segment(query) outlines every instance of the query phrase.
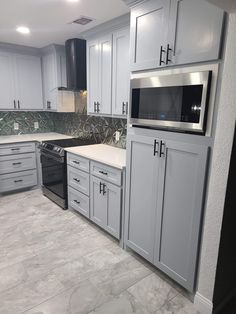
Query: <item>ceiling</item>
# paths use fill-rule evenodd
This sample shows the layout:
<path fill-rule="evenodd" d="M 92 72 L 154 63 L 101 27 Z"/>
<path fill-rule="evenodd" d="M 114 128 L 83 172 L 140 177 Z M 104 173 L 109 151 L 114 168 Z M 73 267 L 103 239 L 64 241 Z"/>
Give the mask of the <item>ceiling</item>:
<path fill-rule="evenodd" d="M 216 5 L 220 7 L 226 11 L 227 12 L 231 13 L 236 12 L 236 0 L 207 0 L 207 1 Z"/>
<path fill-rule="evenodd" d="M 114 18 L 126 14 L 129 10 L 122 0 L 78 0 L 78 2 L 70 2 L 67 0 L 1 0 L 0 21 L 0 42 L 4 42 L 29 46 L 40 48 L 52 43 L 59 44 L 63 44 L 68 38 L 79 37 L 80 33 Z M 91 17 L 95 20 L 85 26 L 70 23 L 81 16 Z M 29 27 L 32 32 L 26 36 L 16 32 L 16 27 L 21 26 L 22 25 Z"/>

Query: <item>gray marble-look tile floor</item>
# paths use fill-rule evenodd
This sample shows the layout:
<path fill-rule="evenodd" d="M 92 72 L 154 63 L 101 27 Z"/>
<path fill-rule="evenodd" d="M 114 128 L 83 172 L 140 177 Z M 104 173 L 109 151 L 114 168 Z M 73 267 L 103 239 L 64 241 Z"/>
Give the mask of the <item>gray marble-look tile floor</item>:
<path fill-rule="evenodd" d="M 128 314 L 135 313 L 139 314 L 152 313 L 158 314 L 177 313 L 197 314 L 192 303 L 181 294 L 179 288 L 170 282 L 163 279 L 164 277 L 143 260 L 137 256 L 121 249 L 116 241 L 87 220 L 74 212 L 62 210 L 56 205 L 43 196 L 40 190 L 35 190 L 1 197 L 0 202 L 0 314 L 77 314 L 81 313 L 118 314 Z"/>

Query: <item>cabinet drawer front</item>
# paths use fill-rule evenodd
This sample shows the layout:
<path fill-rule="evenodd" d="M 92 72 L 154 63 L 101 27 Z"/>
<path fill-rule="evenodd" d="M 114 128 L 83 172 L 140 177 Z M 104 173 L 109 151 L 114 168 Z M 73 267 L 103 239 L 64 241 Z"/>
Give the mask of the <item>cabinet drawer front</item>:
<path fill-rule="evenodd" d="M 68 187 L 68 200 L 69 208 L 71 208 L 79 212 L 85 216 L 89 218 L 90 214 L 89 213 L 89 197 L 77 191 L 71 187 Z"/>
<path fill-rule="evenodd" d="M 68 185 L 81 192 L 89 196 L 89 174 L 74 168 L 70 166 L 68 166 Z"/>
<path fill-rule="evenodd" d="M 22 153 L 35 152 L 35 143 L 21 143 L 19 144 L 1 145 L 0 146 L 0 156 L 9 155 L 20 154 Z"/>
<path fill-rule="evenodd" d="M 102 164 L 95 162 L 92 161 L 91 164 L 91 174 L 98 177 L 106 180 L 110 182 L 119 186 L 122 184 L 122 172 L 119 170 L 115 168 Z"/>
<path fill-rule="evenodd" d="M 37 174 L 36 170 L 31 170 L 33 171 L 26 171 L 14 173 L 10 174 L 0 175 L 0 192 L 5 192 L 17 190 L 37 185 Z"/>
<path fill-rule="evenodd" d="M 86 172 L 89 172 L 89 160 L 85 158 L 72 154 L 68 153 L 67 156 L 67 164 L 71 166 L 80 170 L 82 170 Z"/>
<path fill-rule="evenodd" d="M 9 156 L 0 156 L 0 174 L 4 174 L 9 173 L 23 171 L 32 169 L 36 169 L 36 158 L 35 153 L 30 153 L 26 154 L 22 154 Z"/>

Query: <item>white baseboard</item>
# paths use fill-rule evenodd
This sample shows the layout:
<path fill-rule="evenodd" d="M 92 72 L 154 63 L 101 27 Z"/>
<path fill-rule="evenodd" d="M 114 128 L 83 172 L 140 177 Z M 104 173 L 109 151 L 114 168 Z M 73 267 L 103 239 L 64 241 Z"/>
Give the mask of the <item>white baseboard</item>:
<path fill-rule="evenodd" d="M 202 314 L 212 314 L 213 309 L 213 305 L 212 301 L 209 300 L 203 296 L 199 293 L 197 292 L 194 299 L 194 305 L 197 311 L 198 311 Z"/>

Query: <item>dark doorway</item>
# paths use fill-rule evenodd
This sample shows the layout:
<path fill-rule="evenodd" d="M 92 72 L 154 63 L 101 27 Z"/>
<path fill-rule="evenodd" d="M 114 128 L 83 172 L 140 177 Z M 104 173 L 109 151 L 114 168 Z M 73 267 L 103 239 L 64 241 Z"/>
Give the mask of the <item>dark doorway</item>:
<path fill-rule="evenodd" d="M 225 202 L 220 244 L 219 251 L 215 284 L 213 300 L 214 308 L 214 313 L 231 314 L 236 314 L 236 136 L 234 133 L 234 139 L 229 172 Z"/>

